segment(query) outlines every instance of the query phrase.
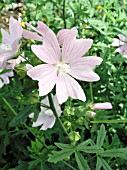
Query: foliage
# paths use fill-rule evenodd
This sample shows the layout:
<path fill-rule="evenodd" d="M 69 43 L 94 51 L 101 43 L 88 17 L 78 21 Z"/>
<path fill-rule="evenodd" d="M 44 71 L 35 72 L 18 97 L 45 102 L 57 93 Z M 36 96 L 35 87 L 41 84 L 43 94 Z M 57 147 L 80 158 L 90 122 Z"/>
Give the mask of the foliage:
<path fill-rule="evenodd" d="M 98 170 L 102 169 L 107 170 L 116 169 L 121 170 L 125 170 L 127 166 L 127 149 L 126 147 L 127 143 L 126 139 L 127 131 L 126 121 L 127 115 L 127 59 L 115 52 L 115 48 L 111 45 L 115 36 L 116 38 L 120 32 L 127 36 L 126 29 L 127 19 L 126 15 L 127 11 L 127 3 L 125 0 L 121 1 L 117 0 L 95 0 L 76 0 L 64 1 L 56 0 L 42 0 L 44 1 L 25 0 L 21 2 L 21 7 L 14 8 L 14 4 L 19 4 L 16 0 L 12 1 L 2 1 L 0 4 L 1 15 L 3 15 L 9 11 L 13 11 L 13 14 L 18 9 L 22 15 L 22 19 L 36 26 L 36 21 L 40 20 L 47 24 L 56 34 L 60 29 L 76 27 L 78 28 L 78 38 L 90 38 L 94 40 L 94 43 L 87 55 L 103 57 L 103 62 L 100 66 L 96 68 L 96 72 L 100 77 L 100 81 L 92 83 L 80 82 L 82 87 L 85 92 L 87 99 L 86 103 L 69 98 L 66 103 L 62 104 L 61 107 L 63 113 L 60 118 L 67 132 L 72 140 L 69 140 L 65 133 L 59 126 L 59 122 L 56 122 L 53 128 L 45 131 L 40 131 L 39 128 L 32 128 L 32 120 L 27 116 L 34 111 L 35 115 L 34 119 L 36 119 L 40 111 L 40 102 L 43 98 L 38 96 L 38 85 L 36 81 L 33 81 L 27 76 L 24 62 L 16 66 L 14 71 L 15 75 L 14 77 L 10 79 L 10 84 L 3 86 L 0 90 L 0 161 L 1 170 L 28 170 L 41 169 L 50 170 L 48 169 L 57 170 L 69 169 L 78 170 Z M 33 40 L 22 39 L 21 51 L 27 56 L 27 62 L 34 66 L 40 64 L 40 60 L 35 57 L 30 48 L 30 45 L 40 43 Z M 104 110 L 100 110 L 96 111 L 96 116 L 92 118 L 85 116 L 86 112 L 90 110 L 91 105 L 94 99 L 94 103 L 108 101 L 112 103 L 113 109 L 108 111 Z M 100 120 L 107 124 L 95 123 Z M 104 120 L 117 120 L 113 123 Z M 0 33 L 0 42 L 2 38 Z M 122 121 L 119 123 L 116 121 L 118 120 Z M 92 100 L 91 93 L 93 97 Z"/>

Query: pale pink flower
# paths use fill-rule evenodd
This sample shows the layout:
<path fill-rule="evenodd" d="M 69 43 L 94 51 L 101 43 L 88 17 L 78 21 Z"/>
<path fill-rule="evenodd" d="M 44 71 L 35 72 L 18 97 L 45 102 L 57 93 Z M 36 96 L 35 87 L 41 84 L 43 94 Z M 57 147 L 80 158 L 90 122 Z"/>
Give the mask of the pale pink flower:
<path fill-rule="evenodd" d="M 0 63 L 2 63 L 8 59 L 13 57 L 18 52 L 19 44 L 19 40 L 20 40 L 22 36 L 23 30 L 20 24 L 21 20 L 21 18 L 18 19 L 18 21 L 12 17 L 10 17 L 9 24 L 9 30 L 10 34 L 6 31 L 3 29 L 1 29 L 2 37 L 2 43 L 0 43 Z"/>
<path fill-rule="evenodd" d="M 53 111 L 49 108 L 44 107 L 41 106 L 41 112 L 40 112 L 36 121 L 37 122 L 33 122 L 32 127 L 34 127 L 41 126 L 40 130 L 47 130 L 48 128 L 52 128 L 54 125 L 56 120 L 56 116 L 55 118 Z M 51 96 L 53 97 L 54 105 L 58 114 L 59 118 L 62 112 L 58 103 L 58 101 L 56 97 L 57 96 Z M 47 96 L 46 98 L 41 101 L 41 103 L 48 106 L 49 107 L 49 101 Z M 35 117 L 34 116 L 34 113 L 32 113 L 28 116 L 31 118 Z"/>
<path fill-rule="evenodd" d="M 14 75 L 13 70 L 12 72 L 12 68 L 10 64 L 8 65 L 6 65 L 6 62 L 3 62 L 0 69 L 0 88 L 4 86 L 4 84 L 9 84 L 10 83 L 9 78 L 9 77 L 13 77 Z M 4 71 L 6 70 L 6 72 L 5 73 L 1 73 Z"/>
<path fill-rule="evenodd" d="M 62 46 L 62 50 L 60 47 L 57 39 L 55 35 L 52 30 L 49 29 L 45 31 L 45 33 L 43 39 L 43 45 L 32 45 L 32 50 L 40 60 L 44 61 L 47 64 L 41 64 L 30 69 L 27 73 L 33 80 L 35 80 L 39 81 L 39 95 L 42 96 L 47 95 L 53 88 L 56 84 L 56 95 L 58 99 L 58 102 L 61 104 L 67 100 L 69 96 L 75 99 L 78 99 L 84 101 L 86 100 L 86 98 L 83 90 L 79 84 L 74 78 L 85 81 L 89 82 L 98 81 L 100 78 L 97 74 L 93 72 L 93 69 L 102 62 L 102 59 L 98 57 L 92 56 L 90 56 L 82 58 L 82 57 L 90 48 L 93 42 L 91 39 L 76 39 L 77 30 L 76 28 L 72 28 L 68 35 L 67 35 L 63 37 L 67 37 L 62 40 L 63 45 Z"/>
<path fill-rule="evenodd" d="M 116 46 L 117 47 L 118 45 L 118 48 L 114 51 L 117 52 L 123 55 L 123 57 L 127 58 L 127 37 L 121 34 L 118 35 L 119 39 L 115 38 L 113 39 L 114 41 L 112 44 L 112 46 Z"/>
<path fill-rule="evenodd" d="M 91 108 L 94 110 L 105 110 L 112 109 L 112 104 L 108 102 L 104 102 L 106 103 L 95 103 L 93 107 Z"/>

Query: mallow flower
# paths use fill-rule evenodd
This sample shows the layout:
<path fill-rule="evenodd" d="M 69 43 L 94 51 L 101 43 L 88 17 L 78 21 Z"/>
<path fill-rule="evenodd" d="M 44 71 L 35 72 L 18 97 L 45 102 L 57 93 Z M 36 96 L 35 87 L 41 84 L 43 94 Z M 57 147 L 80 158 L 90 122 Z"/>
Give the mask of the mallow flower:
<path fill-rule="evenodd" d="M 2 43 L 0 43 L 0 62 L 1 64 L 5 61 L 11 58 L 16 55 L 17 51 L 18 53 L 19 44 L 19 40 L 20 40 L 22 36 L 23 30 L 20 24 L 21 20 L 20 16 L 18 19 L 18 21 L 12 17 L 10 17 L 9 24 L 9 33 L 3 29 L 1 29 L 2 37 Z"/>
<path fill-rule="evenodd" d="M 114 51 L 117 52 L 123 55 L 123 57 L 127 58 L 127 37 L 122 34 L 120 34 L 118 35 L 119 39 L 118 38 L 114 38 L 113 41 L 112 46 L 114 46 L 119 47 Z"/>
<path fill-rule="evenodd" d="M 47 130 L 48 128 L 52 128 L 54 126 L 56 119 L 56 118 L 53 113 L 54 112 L 50 109 L 49 105 L 49 101 L 47 96 L 46 98 L 41 101 L 42 104 L 48 106 L 47 108 L 42 106 L 41 107 L 41 112 L 40 112 L 36 121 L 37 122 L 33 122 L 32 127 L 34 127 L 41 126 L 40 130 Z M 52 96 L 54 103 L 54 105 L 56 109 L 58 115 L 60 118 L 60 116 L 62 112 L 60 107 L 58 103 L 58 101 L 56 97 L 57 96 Z M 31 113 L 29 116 L 29 118 L 33 118 L 34 117 L 34 113 Z"/>
<path fill-rule="evenodd" d="M 14 75 L 11 64 L 6 65 L 6 61 L 5 63 L 4 61 L 0 67 L 0 88 L 4 86 L 4 84 L 9 84 L 10 83 L 9 78 L 9 77 L 13 77 Z"/>
<path fill-rule="evenodd" d="M 78 99 L 84 101 L 86 100 L 86 98 L 83 90 L 79 84 L 75 79 L 76 77 L 76 79 L 88 82 L 98 81 L 100 78 L 93 70 L 97 64 L 99 66 L 102 61 L 103 60 L 99 57 L 91 56 L 81 58 L 90 48 L 93 42 L 93 40 L 89 39 L 76 39 L 77 29 L 75 28 L 68 30 L 61 31 L 60 35 L 61 43 L 59 43 L 57 38 L 53 31 L 46 27 L 44 23 L 38 31 L 43 32 L 43 45 L 32 45 L 32 50 L 37 57 L 44 62 L 45 62 L 45 64 L 41 64 L 34 67 L 27 72 L 28 76 L 32 78 L 33 80 L 37 80 L 39 83 L 38 82 L 39 88 L 39 95 L 42 96 L 47 95 L 54 87 L 56 84 L 56 95 L 59 103 L 61 104 L 67 100 L 69 96 L 75 99 Z M 62 44 L 62 49 L 61 47 L 59 44 Z"/>
<path fill-rule="evenodd" d="M 94 110 L 105 110 L 112 109 L 112 104 L 108 102 L 103 102 L 105 103 L 95 103 L 92 108 Z"/>

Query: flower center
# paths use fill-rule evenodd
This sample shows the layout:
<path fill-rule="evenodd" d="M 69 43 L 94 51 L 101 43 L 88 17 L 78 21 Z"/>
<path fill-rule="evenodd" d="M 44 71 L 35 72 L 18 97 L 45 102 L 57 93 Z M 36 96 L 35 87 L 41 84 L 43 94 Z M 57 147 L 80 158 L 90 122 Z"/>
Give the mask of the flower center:
<path fill-rule="evenodd" d="M 61 72 L 65 73 L 69 73 L 70 71 L 70 66 L 61 62 L 60 61 L 57 65 L 56 63 L 57 70 L 57 74 L 59 74 Z"/>
<path fill-rule="evenodd" d="M 51 117 L 53 116 L 53 111 L 49 109 L 45 111 L 45 114 Z"/>
<path fill-rule="evenodd" d="M 12 50 L 12 48 L 10 44 L 8 44 L 0 43 L 0 53 L 4 52 L 5 51 Z"/>

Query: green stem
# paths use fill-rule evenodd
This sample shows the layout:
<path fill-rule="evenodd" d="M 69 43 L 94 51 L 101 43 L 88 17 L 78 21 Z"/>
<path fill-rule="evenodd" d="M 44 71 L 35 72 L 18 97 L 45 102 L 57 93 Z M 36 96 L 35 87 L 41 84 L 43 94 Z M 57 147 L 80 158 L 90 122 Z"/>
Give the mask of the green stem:
<path fill-rule="evenodd" d="M 30 127 L 28 127 L 25 123 L 23 124 L 25 128 L 29 130 L 32 135 L 33 133 L 33 136 L 37 139 L 38 139 L 39 142 L 43 144 L 41 145 L 44 145 L 48 150 L 48 146 L 43 142 L 42 142 L 40 138 L 36 136 L 32 130 L 31 131 Z"/>
<path fill-rule="evenodd" d="M 37 138 L 40 143 L 41 143 L 48 149 L 47 145 L 43 142 L 39 139 L 41 138 L 38 138 L 30 128 L 24 123 L 25 124 L 23 124 L 25 128 L 29 130 L 31 133 L 32 134 L 36 137 L 34 138 Z M 17 115 L 17 113 L 16 112 L 5 98 L 2 98 L 2 99 L 10 109 L 13 113 L 16 117 Z"/>
<path fill-rule="evenodd" d="M 53 112 L 61 127 L 65 134 L 68 136 L 68 134 L 65 128 L 64 129 L 64 124 L 63 126 L 62 122 L 59 117 L 55 108 L 53 100 L 51 94 L 49 93 L 48 95 L 50 107 Z"/>
<path fill-rule="evenodd" d="M 78 170 L 76 169 L 66 162 L 64 161 L 62 161 L 63 163 L 69 167 L 74 170 Z"/>
<path fill-rule="evenodd" d="M 2 99 L 5 103 L 10 109 L 16 117 L 17 114 L 10 104 L 9 103 L 5 98 L 2 98 Z"/>
<path fill-rule="evenodd" d="M 123 120 L 100 120 L 90 121 L 90 123 L 127 123 L 127 119 Z"/>
<path fill-rule="evenodd" d="M 93 89 L 91 81 L 89 85 L 90 89 L 90 94 L 91 102 L 93 103 L 94 102 L 93 95 Z"/>
<path fill-rule="evenodd" d="M 64 24 L 64 28 L 66 28 L 66 23 L 65 10 L 66 0 L 63 0 L 63 18 Z"/>

